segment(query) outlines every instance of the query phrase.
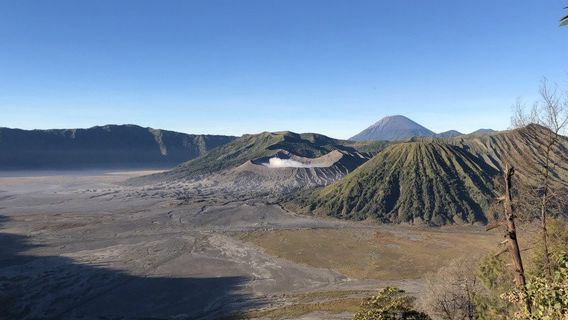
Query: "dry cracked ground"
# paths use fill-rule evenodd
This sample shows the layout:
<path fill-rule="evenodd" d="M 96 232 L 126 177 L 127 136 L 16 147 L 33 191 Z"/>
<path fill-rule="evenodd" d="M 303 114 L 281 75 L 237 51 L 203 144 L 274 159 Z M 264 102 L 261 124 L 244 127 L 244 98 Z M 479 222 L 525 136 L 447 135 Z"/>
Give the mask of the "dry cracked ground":
<path fill-rule="evenodd" d="M 350 222 L 298 215 L 288 211 L 272 200 L 260 198 L 238 199 L 219 192 L 196 192 L 179 200 L 174 187 L 127 187 L 122 183 L 128 178 L 149 172 L 77 172 L 73 173 L 13 174 L 0 176 L 0 319 L 349 319 L 364 297 L 387 285 L 398 286 L 416 295 L 422 288 L 421 277 L 447 263 L 449 259 L 463 255 L 481 254 L 494 250 L 499 240 L 499 235 L 483 231 L 481 227 L 453 227 L 434 229 L 406 226 L 383 226 L 367 222 Z"/>

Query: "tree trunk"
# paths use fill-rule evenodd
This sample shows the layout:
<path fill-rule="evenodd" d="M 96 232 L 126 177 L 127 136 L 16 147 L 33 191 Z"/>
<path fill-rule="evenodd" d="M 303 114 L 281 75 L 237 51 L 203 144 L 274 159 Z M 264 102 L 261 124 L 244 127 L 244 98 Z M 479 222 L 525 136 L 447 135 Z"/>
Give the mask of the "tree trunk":
<path fill-rule="evenodd" d="M 551 142 L 547 144 L 546 152 L 545 157 L 545 162 L 543 176 L 542 187 L 540 215 L 542 232 L 542 236 L 544 251 L 544 255 L 545 271 L 548 279 L 552 279 L 552 269 L 550 260 L 550 256 L 548 244 L 547 223 L 547 218 L 548 196 L 549 191 L 550 157 L 551 149 L 555 142 L 557 138 L 553 137 Z"/>
<path fill-rule="evenodd" d="M 545 271 L 548 279 L 552 279 L 552 269 L 550 260 L 550 256 L 548 244 L 547 223 L 546 207 L 547 203 L 546 202 L 547 193 L 546 190 L 542 197 L 541 210 L 541 221 L 542 235 L 543 241 L 544 255 Z"/>
<path fill-rule="evenodd" d="M 511 187 L 512 177 L 515 171 L 513 167 L 506 167 L 505 174 L 505 185 L 504 206 L 507 230 L 506 235 L 509 252 L 511 253 L 514 269 L 515 282 L 518 289 L 521 289 L 527 299 L 525 299 L 527 311 L 530 313 L 531 307 L 531 303 L 526 294 L 526 280 L 519 246 L 517 238 L 516 229 L 514 218 L 515 218 L 513 208 L 512 202 Z"/>

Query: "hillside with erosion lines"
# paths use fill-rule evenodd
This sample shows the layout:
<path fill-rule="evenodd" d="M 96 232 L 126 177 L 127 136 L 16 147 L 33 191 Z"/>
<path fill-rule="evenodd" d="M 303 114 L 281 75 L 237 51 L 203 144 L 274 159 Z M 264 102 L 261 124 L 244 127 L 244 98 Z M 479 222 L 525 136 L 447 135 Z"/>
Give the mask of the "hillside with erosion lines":
<path fill-rule="evenodd" d="M 532 125 L 525 128 L 480 136 L 472 135 L 451 139 L 417 138 L 409 142 L 399 143 L 388 147 L 343 179 L 327 187 L 306 194 L 296 202 L 311 212 L 347 219 L 361 220 L 369 218 L 384 222 L 403 222 L 435 224 L 488 222 L 489 207 L 495 198 L 501 171 L 507 164 L 518 168 L 515 180 L 521 188 L 538 184 L 538 171 L 544 162 L 541 147 L 550 132 L 542 127 Z M 552 165 L 554 172 L 552 179 L 554 185 L 563 193 L 568 187 L 568 139 L 562 136 L 560 142 L 553 150 Z"/>

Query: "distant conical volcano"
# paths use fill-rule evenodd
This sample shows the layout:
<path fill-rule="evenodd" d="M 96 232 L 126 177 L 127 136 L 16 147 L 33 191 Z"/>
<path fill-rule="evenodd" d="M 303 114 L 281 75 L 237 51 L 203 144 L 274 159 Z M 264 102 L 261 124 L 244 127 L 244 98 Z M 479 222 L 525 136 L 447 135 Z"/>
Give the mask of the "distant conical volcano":
<path fill-rule="evenodd" d="M 382 119 L 360 133 L 352 137 L 350 140 L 358 141 L 373 140 L 385 140 L 390 141 L 403 140 L 419 136 L 424 137 L 435 136 L 434 132 L 426 128 L 406 117 L 401 115 L 395 115 L 393 116 L 389 116 Z"/>

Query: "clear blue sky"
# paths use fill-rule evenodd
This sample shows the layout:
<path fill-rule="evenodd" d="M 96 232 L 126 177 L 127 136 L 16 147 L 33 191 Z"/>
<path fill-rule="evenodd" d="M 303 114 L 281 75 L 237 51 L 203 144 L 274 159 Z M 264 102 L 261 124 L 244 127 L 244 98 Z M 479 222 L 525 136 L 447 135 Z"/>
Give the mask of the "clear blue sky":
<path fill-rule="evenodd" d="M 447 0 L 365 1 L 351 0 L 222 0 L 182 1 L 106 0 L 84 1 L 0 0 L 0 126 L 27 128 L 60 128 L 129 123 L 193 133 L 241 134 L 263 131 L 287 130 L 317 132 L 340 138 L 350 137 L 385 115 L 403 114 L 436 131 L 455 129 L 466 132 L 482 127 L 503 129 L 508 126 L 511 106 L 519 96 L 529 101 L 536 98 L 539 83 L 543 76 L 568 88 L 568 27 L 560 28 L 558 22 L 568 2 L 560 0 L 487 0 L 465 1 Z"/>

